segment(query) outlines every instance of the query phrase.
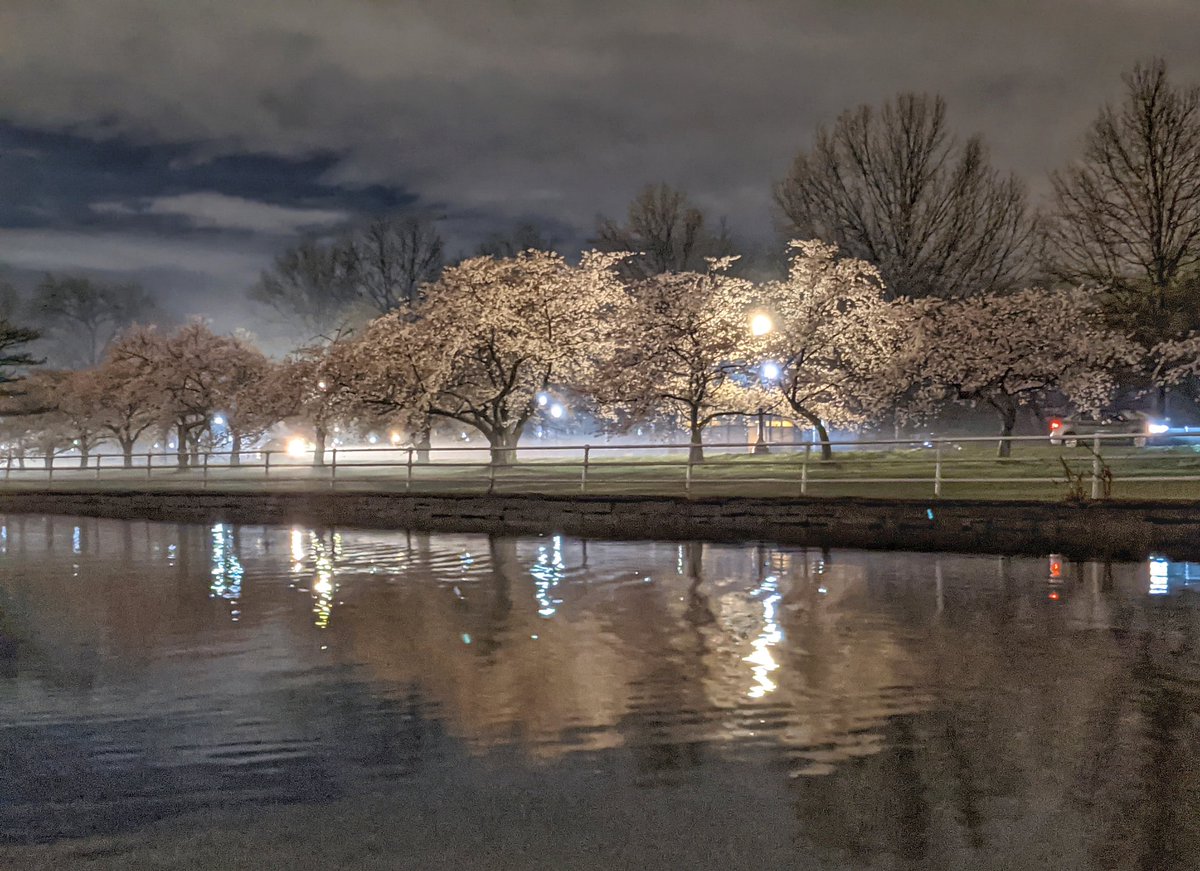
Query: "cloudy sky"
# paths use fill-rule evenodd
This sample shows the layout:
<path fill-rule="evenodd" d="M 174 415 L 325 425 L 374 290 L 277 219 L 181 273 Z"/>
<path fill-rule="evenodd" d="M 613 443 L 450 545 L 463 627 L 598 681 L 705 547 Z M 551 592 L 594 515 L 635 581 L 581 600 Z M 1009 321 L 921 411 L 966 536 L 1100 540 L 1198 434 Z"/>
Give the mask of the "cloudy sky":
<path fill-rule="evenodd" d="M 1162 54 L 1179 81 L 1200 82 L 1200 2 L 1193 0 L 723 0 L 0 0 L 0 269 L 19 284 L 52 269 L 135 276 L 159 293 L 175 314 L 204 313 L 227 325 L 246 316 L 244 291 L 273 253 L 298 234 L 330 231 L 365 214 L 417 210 L 440 218 L 453 250 L 468 251 L 486 234 L 524 218 L 538 221 L 565 247 L 584 243 L 599 213 L 619 214 L 641 184 L 662 179 L 680 186 L 744 238 L 771 238 L 770 187 L 819 125 L 859 102 L 879 102 L 901 89 L 944 93 L 956 130 L 983 133 L 999 166 L 1021 173 L 1038 192 L 1049 169 L 1068 159 L 1098 106 L 1118 92 L 1121 72 L 1138 59 Z"/>

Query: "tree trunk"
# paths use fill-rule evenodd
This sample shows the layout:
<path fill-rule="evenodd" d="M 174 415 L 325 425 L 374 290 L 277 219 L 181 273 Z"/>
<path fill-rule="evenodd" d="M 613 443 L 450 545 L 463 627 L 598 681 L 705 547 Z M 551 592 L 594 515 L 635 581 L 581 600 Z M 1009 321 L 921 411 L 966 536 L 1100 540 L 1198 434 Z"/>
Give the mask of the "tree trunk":
<path fill-rule="evenodd" d="M 229 466 L 240 466 L 241 440 L 241 436 L 236 431 L 230 430 L 230 434 L 231 446 L 229 462 Z"/>
<path fill-rule="evenodd" d="M 184 423 L 178 423 L 176 434 L 177 444 L 176 448 L 177 452 L 177 465 L 180 470 L 188 468 L 189 458 L 187 440 L 187 431 Z"/>
<path fill-rule="evenodd" d="M 694 414 L 689 423 L 689 445 L 688 462 L 694 464 L 699 464 L 704 462 L 704 452 L 702 440 L 703 429 L 703 425 L 698 422 Z"/>
<path fill-rule="evenodd" d="M 427 464 L 430 462 L 431 440 L 431 424 L 428 422 L 414 432 L 415 462 L 422 464 Z"/>
<path fill-rule="evenodd" d="M 325 464 L 325 456 L 327 436 L 327 432 L 323 426 L 316 426 L 314 432 L 314 456 L 312 464 L 314 468 L 323 467 Z"/>
<path fill-rule="evenodd" d="M 90 451 L 85 442 L 81 442 L 80 449 L 79 468 L 84 469 L 88 468 L 90 457 Z"/>
<path fill-rule="evenodd" d="M 802 406 L 789 402 L 789 404 L 796 413 L 815 429 L 821 446 L 821 457 L 822 461 L 832 460 L 833 456 L 831 443 L 827 428 L 818 415 L 812 413 Z"/>
<path fill-rule="evenodd" d="M 506 466 L 514 464 L 517 458 L 516 450 L 521 434 L 519 430 L 505 429 L 488 434 L 492 464 L 498 466 Z"/>
<path fill-rule="evenodd" d="M 997 456 L 1002 459 L 1010 457 L 1012 444 L 1010 439 L 1015 429 L 1017 414 L 1017 406 L 1010 396 L 1004 395 L 1001 399 L 990 402 L 1000 415 L 1001 422 L 1000 439 L 998 446 Z"/>
<path fill-rule="evenodd" d="M 133 452 L 135 444 L 133 438 L 120 438 L 118 439 L 123 455 L 123 467 L 129 469 L 133 467 Z"/>

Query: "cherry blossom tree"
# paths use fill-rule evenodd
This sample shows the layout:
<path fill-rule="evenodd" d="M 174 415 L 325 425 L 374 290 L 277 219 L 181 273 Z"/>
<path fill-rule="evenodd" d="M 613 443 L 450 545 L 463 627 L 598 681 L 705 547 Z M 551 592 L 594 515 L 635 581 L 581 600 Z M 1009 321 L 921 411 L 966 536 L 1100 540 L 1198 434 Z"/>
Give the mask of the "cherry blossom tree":
<path fill-rule="evenodd" d="M 628 422 L 644 420 L 666 410 L 689 431 L 690 462 L 703 462 L 702 430 L 720 416 L 750 412 L 775 398 L 749 388 L 756 380 L 749 375 L 751 347 L 750 315 L 756 296 L 753 284 L 724 274 L 735 258 L 711 259 L 708 272 L 663 272 L 634 283 L 627 303 L 621 307 L 615 326 L 613 353 L 597 371 L 589 391 Z"/>
<path fill-rule="evenodd" d="M 623 288 L 612 269 L 622 256 L 586 253 L 577 267 L 555 253 L 527 251 L 510 258 L 473 258 L 446 269 L 438 281 L 425 287 L 423 301 L 411 311 L 398 311 L 372 322 L 357 347 L 363 394 L 370 402 L 467 424 L 480 432 L 490 443 L 493 463 L 511 463 L 522 432 L 538 408 L 537 395 L 552 384 L 587 381 L 597 359 L 606 352 L 610 313 L 623 299 Z"/>
<path fill-rule="evenodd" d="M 70 417 L 60 409 L 60 404 L 65 404 L 64 388 L 72 373 L 65 371 L 43 370 L 24 378 L 20 394 L 11 399 L 6 415 L 19 422 L 12 430 L 11 437 L 23 447 L 28 446 L 38 456 L 43 458 L 47 469 L 52 469 L 56 455 L 70 451 L 77 434 L 77 429 Z M 89 441 L 83 447 L 85 451 L 91 446 Z"/>
<path fill-rule="evenodd" d="M 118 340 L 113 347 L 113 358 L 130 364 L 151 395 L 158 397 L 160 421 L 169 422 L 176 432 L 178 466 L 185 469 L 198 454 L 201 439 L 210 429 L 213 415 L 221 411 L 235 391 L 238 374 L 254 367 L 262 355 L 241 338 L 217 335 L 203 322 L 195 321 L 171 333 L 164 333 L 152 327 L 136 327 Z"/>
<path fill-rule="evenodd" d="M 272 368 L 264 389 L 274 396 L 276 419 L 298 418 L 313 430 L 314 467 L 324 467 L 329 436 L 335 426 L 350 419 L 360 407 L 358 395 L 352 388 L 358 377 L 351 367 L 352 361 L 347 340 L 340 338 L 330 343 L 300 349 Z"/>
<path fill-rule="evenodd" d="M 838 257 L 838 247 L 817 241 L 791 242 L 793 253 L 787 279 L 767 284 L 762 292 L 774 328 L 761 339 L 760 353 L 777 366 L 779 374 L 774 383 L 786 407 L 814 428 L 821 443 L 824 460 L 833 457 L 827 426 L 856 427 L 870 422 L 889 409 L 908 385 L 900 353 L 915 303 L 887 302 L 887 292 L 876 268 L 862 260 Z"/>
<path fill-rule="evenodd" d="M 1191 333 L 1183 337 L 1160 343 L 1150 349 L 1148 356 L 1149 363 L 1152 367 L 1154 383 L 1162 390 L 1170 390 L 1183 394 L 1195 403 L 1200 403 L 1200 333 Z"/>
<path fill-rule="evenodd" d="M 1012 436 L 1020 407 L 1040 401 L 1053 391 L 1062 394 L 1082 411 L 1097 411 L 1110 401 L 1117 384 L 1117 374 L 1122 367 L 1137 365 L 1143 352 L 1130 338 L 1107 325 L 1095 300 L 1083 290 L 1050 291 L 1034 288 L 1007 294 L 989 294 L 948 301 L 932 310 L 921 326 L 921 334 L 911 336 L 910 346 L 921 355 L 920 366 L 932 391 L 955 402 L 984 403 L 995 410 L 1001 421 L 1000 436 Z M 1011 443 L 1003 438 L 999 444 L 1000 457 L 1010 456 Z"/>
<path fill-rule="evenodd" d="M 219 410 L 224 426 L 224 433 L 220 443 L 229 445 L 229 464 L 235 466 L 240 465 L 243 450 L 259 439 L 284 416 L 284 402 L 275 390 L 271 379 L 272 365 L 265 355 L 247 344 L 240 353 L 232 354 L 228 362 Z"/>
<path fill-rule="evenodd" d="M 148 378 L 136 361 L 120 358 L 110 352 L 94 370 L 87 370 L 89 389 L 99 397 L 96 403 L 96 423 L 122 450 L 124 468 L 133 467 L 133 454 L 138 440 L 161 420 L 162 397 L 157 393 L 153 380 Z"/>

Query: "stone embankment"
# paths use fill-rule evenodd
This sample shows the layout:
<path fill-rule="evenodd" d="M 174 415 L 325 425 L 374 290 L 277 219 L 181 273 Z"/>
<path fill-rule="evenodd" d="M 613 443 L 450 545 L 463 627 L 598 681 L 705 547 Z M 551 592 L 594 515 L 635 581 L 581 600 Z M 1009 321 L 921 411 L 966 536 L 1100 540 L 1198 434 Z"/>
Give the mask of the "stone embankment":
<path fill-rule="evenodd" d="M 246 524 L 285 524 L 507 534 L 559 533 L 590 538 L 745 541 L 756 540 L 811 546 L 1029 554 L 1061 553 L 1081 557 L 1141 558 L 1152 552 L 1179 558 L 1200 557 L 1200 505 L 1189 503 L 1116 502 L 1075 504 L 1007 501 L 945 500 L 715 498 L 689 499 L 667 497 L 402 495 L 344 491 L 320 493 L 282 492 L 253 494 L 119 491 L 91 492 L 0 492 L 0 513 L 32 513 L 189 522 L 226 522 Z"/>

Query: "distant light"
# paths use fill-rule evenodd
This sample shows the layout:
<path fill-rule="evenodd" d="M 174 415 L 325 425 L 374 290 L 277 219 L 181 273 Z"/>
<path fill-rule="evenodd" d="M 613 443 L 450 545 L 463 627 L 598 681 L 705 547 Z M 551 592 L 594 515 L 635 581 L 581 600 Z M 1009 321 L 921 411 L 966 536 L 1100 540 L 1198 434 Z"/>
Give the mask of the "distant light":
<path fill-rule="evenodd" d="M 543 392 L 537 395 L 537 403 L 539 407 L 545 407 L 549 402 L 549 398 L 547 394 Z"/>
<path fill-rule="evenodd" d="M 556 419 L 562 418 L 565 412 L 564 406 L 556 403 L 550 407 L 550 416 Z"/>
<path fill-rule="evenodd" d="M 402 439 L 402 435 L 397 431 L 392 431 L 389 436 L 389 440 L 393 446 L 401 444 Z"/>
<path fill-rule="evenodd" d="M 1148 425 L 1148 430 L 1150 434 L 1162 434 L 1168 432 L 1170 428 L 1169 425 L 1153 423 Z"/>
<path fill-rule="evenodd" d="M 286 451 L 289 456 L 298 457 L 302 457 L 308 452 L 309 448 L 307 441 L 299 436 L 288 440 L 286 447 Z"/>
<path fill-rule="evenodd" d="M 1052 430 L 1060 429 L 1062 426 L 1062 421 L 1058 419 L 1053 419 L 1050 424 Z"/>
<path fill-rule="evenodd" d="M 767 314 L 763 312 L 759 312 L 752 315 L 750 322 L 750 327 L 751 331 L 754 336 L 762 336 L 768 334 L 774 330 L 774 324 L 772 318 Z"/>
<path fill-rule="evenodd" d="M 213 419 L 213 424 L 219 426 L 224 426 L 226 422 L 225 418 L 220 415 L 216 415 Z"/>
<path fill-rule="evenodd" d="M 324 380 L 319 380 L 317 385 L 320 390 L 326 390 L 328 386 L 327 382 Z"/>
<path fill-rule="evenodd" d="M 762 364 L 761 369 L 761 374 L 764 379 L 769 381 L 773 381 L 779 378 L 781 374 L 780 365 L 772 361 L 769 361 Z"/>
<path fill-rule="evenodd" d="M 377 444 L 379 440 L 378 436 L 374 434 L 370 434 L 368 437 L 369 444 Z"/>

